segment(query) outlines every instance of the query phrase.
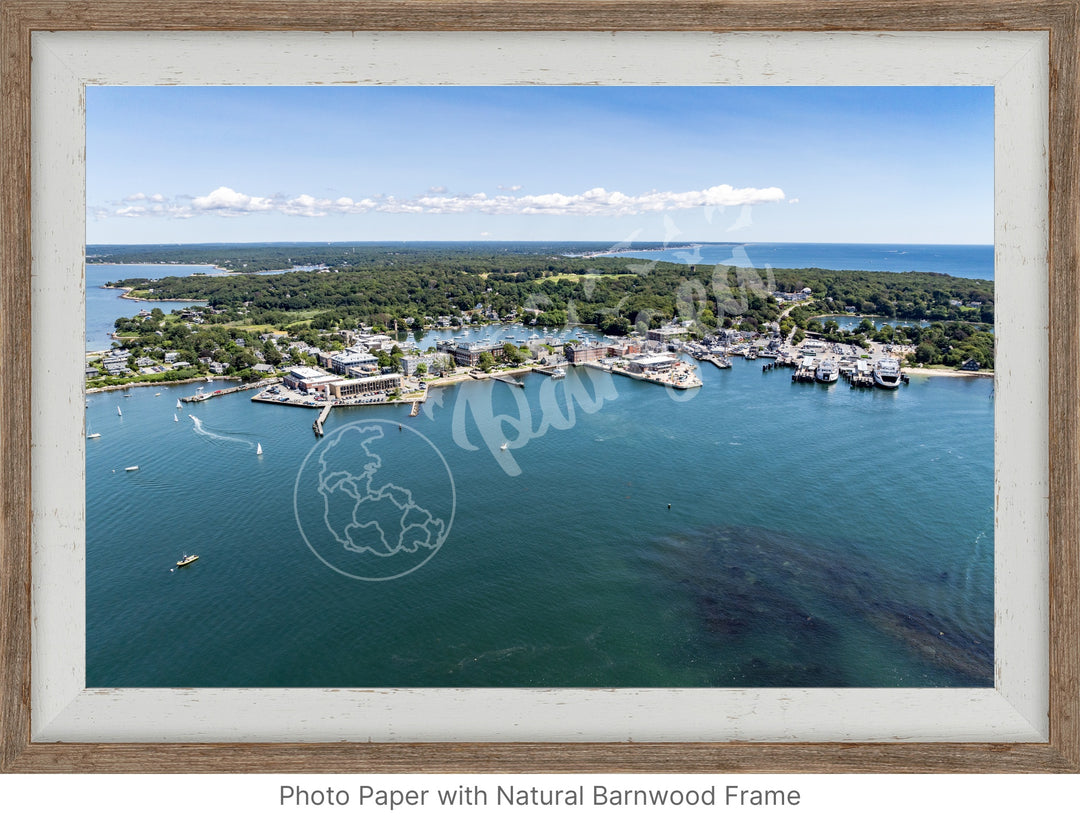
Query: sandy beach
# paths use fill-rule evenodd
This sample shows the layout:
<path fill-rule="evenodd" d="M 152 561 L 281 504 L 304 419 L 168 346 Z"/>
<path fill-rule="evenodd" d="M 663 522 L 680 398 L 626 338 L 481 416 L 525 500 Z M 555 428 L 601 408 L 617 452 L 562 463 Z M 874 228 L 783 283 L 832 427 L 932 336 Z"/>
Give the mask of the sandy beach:
<path fill-rule="evenodd" d="M 992 371 L 978 370 L 980 371 L 968 371 L 951 368 L 935 368 L 903 367 L 904 372 L 910 375 L 958 377 L 959 378 L 971 378 L 976 377 L 993 378 L 994 374 Z"/>

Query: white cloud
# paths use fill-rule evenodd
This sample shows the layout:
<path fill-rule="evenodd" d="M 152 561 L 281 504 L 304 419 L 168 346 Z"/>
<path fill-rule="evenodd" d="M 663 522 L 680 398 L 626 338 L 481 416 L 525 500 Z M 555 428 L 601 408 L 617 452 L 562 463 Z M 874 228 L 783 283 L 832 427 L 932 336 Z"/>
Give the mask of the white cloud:
<path fill-rule="evenodd" d="M 625 216 L 699 208 L 711 209 L 782 202 L 787 198 L 781 188 L 737 188 L 724 184 L 701 190 L 678 192 L 656 190 L 635 196 L 599 187 L 577 194 L 552 193 L 536 195 L 447 194 L 444 187 L 431 187 L 428 194 L 408 199 L 379 195 L 356 200 L 346 197 L 326 199 L 304 194 L 296 196 L 253 196 L 222 186 L 203 196 L 166 198 L 159 194 L 149 196 L 141 192 L 127 197 L 112 208 L 92 208 L 95 217 L 117 216 L 124 217 L 163 216 L 188 219 L 200 215 L 235 216 L 272 213 L 295 216 L 318 217 L 335 214 L 359 214 L 371 212 L 424 214 L 448 214 L 477 213 L 495 215 Z M 516 192 L 521 186 L 499 186 L 499 190 Z"/>
<path fill-rule="evenodd" d="M 223 186 L 216 189 L 206 196 L 202 196 L 192 199 L 191 206 L 195 212 L 216 212 L 225 215 L 240 215 L 253 212 L 266 212 L 274 208 L 273 200 L 268 198 L 245 195 Z"/>

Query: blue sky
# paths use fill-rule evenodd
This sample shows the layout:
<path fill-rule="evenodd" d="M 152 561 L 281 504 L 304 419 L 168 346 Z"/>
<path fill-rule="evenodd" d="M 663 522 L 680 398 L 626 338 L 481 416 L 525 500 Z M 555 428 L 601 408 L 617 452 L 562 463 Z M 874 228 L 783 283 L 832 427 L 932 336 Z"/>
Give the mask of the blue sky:
<path fill-rule="evenodd" d="M 990 244 L 993 240 L 993 89 L 985 87 L 91 87 L 87 89 L 87 243 L 417 240 L 505 240 L 843 242 Z"/>

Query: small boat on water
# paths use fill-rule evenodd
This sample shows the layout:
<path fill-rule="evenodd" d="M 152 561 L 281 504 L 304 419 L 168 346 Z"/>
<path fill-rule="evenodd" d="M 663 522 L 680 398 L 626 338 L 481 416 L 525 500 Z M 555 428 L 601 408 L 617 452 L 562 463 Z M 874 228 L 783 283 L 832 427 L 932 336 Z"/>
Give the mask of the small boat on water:
<path fill-rule="evenodd" d="M 161 396 L 161 392 L 156 392 L 154 396 Z"/>
<path fill-rule="evenodd" d="M 555 368 L 551 374 L 552 378 L 557 379 L 566 378 L 566 371 L 561 368 Z"/>
<path fill-rule="evenodd" d="M 256 454 L 258 455 L 262 455 L 263 453 L 262 446 L 261 448 L 261 443 L 257 443 L 257 449 Z"/>
<path fill-rule="evenodd" d="M 135 466 L 130 466 L 125 468 L 126 473 L 127 472 L 133 472 L 139 470 L 139 466 L 137 465 L 133 465 Z"/>
<path fill-rule="evenodd" d="M 174 412 L 174 422 L 179 422 L 178 417 Z"/>
<path fill-rule="evenodd" d="M 504 451 L 508 449 L 508 444 L 509 443 L 505 442 L 500 446 L 500 450 Z"/>
<path fill-rule="evenodd" d="M 182 404 L 180 400 L 178 398 L 176 406 L 178 409 L 182 408 Z"/>
<path fill-rule="evenodd" d="M 197 560 L 198 560 L 199 556 L 195 554 L 190 554 L 185 556 L 175 563 L 177 567 L 181 567 L 186 566 Z"/>
<path fill-rule="evenodd" d="M 100 438 L 102 434 L 94 432 L 96 433 L 87 434 L 87 439 L 93 439 Z"/>
<path fill-rule="evenodd" d="M 122 416 L 122 412 L 119 406 L 117 406 L 117 412 L 118 416 Z"/>

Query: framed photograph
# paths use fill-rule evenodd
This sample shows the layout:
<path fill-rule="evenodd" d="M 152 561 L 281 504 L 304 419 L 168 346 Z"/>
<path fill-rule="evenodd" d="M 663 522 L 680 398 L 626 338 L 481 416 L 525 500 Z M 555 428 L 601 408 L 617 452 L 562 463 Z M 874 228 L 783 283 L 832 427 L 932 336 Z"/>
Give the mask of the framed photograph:
<path fill-rule="evenodd" d="M 1077 2 L 863 3 L 434 2 L 112 3 L 2 2 L 0 455 L 3 471 L 0 588 L 4 771 L 844 772 L 1075 772 L 1080 769 L 1077 364 L 1080 359 Z"/>

